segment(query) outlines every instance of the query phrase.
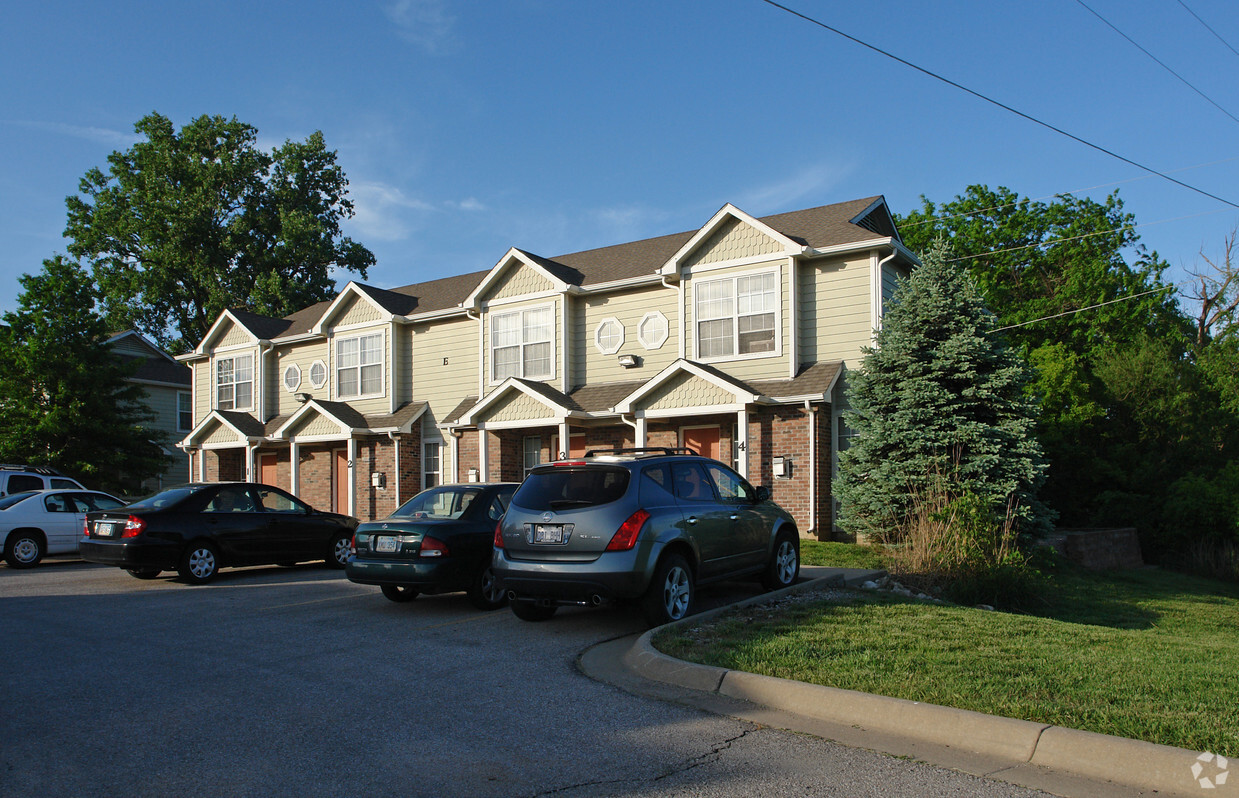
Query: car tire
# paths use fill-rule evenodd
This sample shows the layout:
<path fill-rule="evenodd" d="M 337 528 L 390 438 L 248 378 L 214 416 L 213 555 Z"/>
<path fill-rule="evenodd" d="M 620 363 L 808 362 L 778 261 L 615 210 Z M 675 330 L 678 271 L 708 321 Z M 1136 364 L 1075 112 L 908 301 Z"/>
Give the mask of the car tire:
<path fill-rule="evenodd" d="M 773 590 L 787 587 L 795 583 L 798 577 L 800 564 L 799 557 L 799 540 L 787 533 L 782 531 L 776 538 L 771 558 L 761 578 L 761 584 L 767 590 Z"/>
<path fill-rule="evenodd" d="M 394 602 L 401 603 L 406 603 L 412 601 L 418 597 L 419 592 L 410 586 L 385 584 L 387 585 L 381 585 L 381 590 L 384 597 Z"/>
<path fill-rule="evenodd" d="M 662 559 L 655 570 L 654 577 L 641 600 L 641 608 L 646 621 L 652 626 L 657 626 L 684 618 L 690 614 L 695 596 L 695 588 L 692 571 L 685 558 L 677 554 L 670 554 Z"/>
<path fill-rule="evenodd" d="M 154 579 L 162 573 L 162 570 L 157 568 L 127 568 L 126 571 L 132 576 L 138 579 L 145 580 L 149 580 Z"/>
<path fill-rule="evenodd" d="M 213 545 L 205 541 L 191 543 L 184 553 L 178 571 L 179 576 L 184 580 L 192 584 L 200 585 L 208 583 L 216 577 L 220 566 L 218 553 Z"/>
<path fill-rule="evenodd" d="M 329 568 L 338 569 L 344 568 L 350 556 L 352 534 L 347 533 L 338 533 L 332 537 L 328 549 L 328 553 L 325 559 L 326 564 Z"/>
<path fill-rule="evenodd" d="M 511 608 L 514 615 L 521 620 L 531 622 L 539 622 L 549 620 L 556 612 L 558 608 L 554 605 L 540 605 L 530 601 L 518 601 L 511 601 Z"/>
<path fill-rule="evenodd" d="M 21 530 L 11 533 L 6 541 L 4 549 L 4 559 L 11 568 L 20 569 L 32 568 L 40 562 L 45 552 L 45 542 L 40 532 L 28 530 Z"/>
<path fill-rule="evenodd" d="M 508 601 L 506 593 L 495 576 L 492 565 L 488 562 L 477 571 L 467 590 L 467 596 L 470 603 L 477 609 L 488 611 L 498 609 L 504 606 Z"/>

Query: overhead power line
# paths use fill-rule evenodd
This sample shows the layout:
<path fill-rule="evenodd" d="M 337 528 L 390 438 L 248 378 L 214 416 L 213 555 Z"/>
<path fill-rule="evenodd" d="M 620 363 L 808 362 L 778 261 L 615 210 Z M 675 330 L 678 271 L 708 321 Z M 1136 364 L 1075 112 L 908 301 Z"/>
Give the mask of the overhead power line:
<path fill-rule="evenodd" d="M 1088 5 L 1082 0 L 1076 0 L 1076 2 L 1121 36 L 1177 79 L 1238 124 L 1239 118 L 1227 110 L 1182 76 L 1133 39 Z"/>
<path fill-rule="evenodd" d="M 1095 309 L 1120 302 L 1131 300 L 1179 287 L 1175 284 L 1169 284 L 1148 291 L 1107 301 L 1084 307 L 999 328 L 987 332 L 994 333 L 1026 326 L 1043 321 L 1067 316 Z"/>
<path fill-rule="evenodd" d="M 828 24 L 771 0 L 760 0 L 767 4 L 846 39 L 984 101 L 1095 150 L 1196 193 L 1237 209 L 1239 204 L 1174 178 L 1164 173 L 1066 131 L 1052 124 L 1039 119 L 923 67 L 917 65 L 890 52 L 864 41 Z"/>
<path fill-rule="evenodd" d="M 1189 7 L 1182 0 L 1178 0 L 1179 4 L 1203 26 L 1237 56 L 1239 56 L 1239 52 L 1225 39 Z"/>

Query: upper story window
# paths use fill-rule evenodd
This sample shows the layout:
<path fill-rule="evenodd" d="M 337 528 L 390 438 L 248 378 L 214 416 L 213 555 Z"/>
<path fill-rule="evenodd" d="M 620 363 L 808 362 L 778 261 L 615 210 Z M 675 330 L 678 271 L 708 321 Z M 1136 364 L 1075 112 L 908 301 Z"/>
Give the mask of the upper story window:
<path fill-rule="evenodd" d="M 602 320 L 595 329 L 595 345 L 600 352 L 607 355 L 614 354 L 621 348 L 625 339 L 625 331 L 621 322 L 612 316 Z"/>
<path fill-rule="evenodd" d="M 779 305 L 777 272 L 766 272 L 697 282 L 694 292 L 698 356 L 704 360 L 775 353 Z"/>
<path fill-rule="evenodd" d="M 177 397 L 178 431 L 186 432 L 191 430 L 193 426 L 192 397 L 191 393 L 187 392 L 178 392 Z"/>
<path fill-rule="evenodd" d="M 253 407 L 253 354 L 247 354 L 228 358 L 220 358 L 216 362 L 217 408 L 223 410 L 247 410 Z"/>
<path fill-rule="evenodd" d="M 383 394 L 384 334 L 379 332 L 371 334 L 346 338 L 337 338 L 336 343 L 336 397 L 342 399 Z"/>
<path fill-rule="evenodd" d="M 493 381 L 500 381 L 508 377 L 519 377 L 533 379 L 546 379 L 554 376 L 554 352 L 553 339 L 554 323 L 552 306 L 541 307 L 491 315 L 491 356 Z"/>

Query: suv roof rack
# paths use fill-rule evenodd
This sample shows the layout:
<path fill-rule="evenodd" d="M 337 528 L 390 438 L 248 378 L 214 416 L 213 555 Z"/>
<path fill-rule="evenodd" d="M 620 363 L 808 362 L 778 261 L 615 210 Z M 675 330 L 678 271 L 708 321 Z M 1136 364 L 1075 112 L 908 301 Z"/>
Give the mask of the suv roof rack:
<path fill-rule="evenodd" d="M 699 453 L 687 447 L 619 447 L 607 449 L 591 449 L 585 453 L 584 457 L 592 457 L 600 455 L 621 455 L 625 454 L 648 455 L 673 455 L 678 454 L 699 455 Z"/>
<path fill-rule="evenodd" d="M 34 466 L 19 464 L 0 464 L 0 471 L 21 471 L 35 473 L 50 476 L 64 476 L 61 472 L 54 468 L 43 466 Z"/>

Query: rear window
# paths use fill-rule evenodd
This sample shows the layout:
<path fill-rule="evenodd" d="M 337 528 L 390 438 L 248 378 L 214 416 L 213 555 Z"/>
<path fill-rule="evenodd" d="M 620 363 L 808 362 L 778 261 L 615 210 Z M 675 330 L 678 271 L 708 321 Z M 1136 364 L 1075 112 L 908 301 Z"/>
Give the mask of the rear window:
<path fill-rule="evenodd" d="M 194 494 L 198 489 L 186 487 L 179 487 L 165 490 L 130 504 L 130 508 L 137 510 L 153 510 L 167 508 Z"/>
<path fill-rule="evenodd" d="M 37 494 L 30 492 L 26 492 L 9 495 L 0 499 L 0 510 L 5 510 Z"/>
<path fill-rule="evenodd" d="M 394 512 L 393 516 L 447 520 L 459 519 L 482 491 L 478 488 L 458 487 L 453 486 L 433 489 L 422 492 L 411 499 Z"/>
<path fill-rule="evenodd" d="M 558 510 L 601 505 L 616 501 L 624 495 L 629 484 L 630 472 L 626 469 L 614 467 L 550 467 L 532 472 L 524 481 L 513 496 L 512 503 L 522 508 L 535 511 Z"/>

